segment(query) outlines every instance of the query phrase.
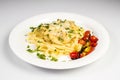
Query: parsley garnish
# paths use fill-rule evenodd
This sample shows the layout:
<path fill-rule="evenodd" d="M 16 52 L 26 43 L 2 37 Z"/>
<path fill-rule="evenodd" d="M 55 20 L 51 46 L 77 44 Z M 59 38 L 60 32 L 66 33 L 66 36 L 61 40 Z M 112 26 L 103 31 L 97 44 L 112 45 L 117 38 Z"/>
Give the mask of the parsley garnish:
<path fill-rule="evenodd" d="M 49 24 L 45 24 L 44 27 L 48 29 L 49 29 Z"/>
<path fill-rule="evenodd" d="M 31 32 L 35 32 L 33 31 L 37 28 L 35 27 L 31 27 L 30 26 Z"/>
<path fill-rule="evenodd" d="M 41 41 L 37 41 L 39 43 L 43 43 Z"/>
<path fill-rule="evenodd" d="M 52 30 L 49 29 L 48 31 L 50 32 Z"/>
<path fill-rule="evenodd" d="M 58 37 L 59 42 L 60 41 L 65 41 L 60 37 Z"/>
<path fill-rule="evenodd" d="M 35 51 L 31 49 L 27 49 L 27 51 L 31 53 L 35 52 Z"/>
<path fill-rule="evenodd" d="M 58 59 L 54 57 L 50 57 L 52 58 L 49 60 L 54 61 L 58 61 Z"/>
<path fill-rule="evenodd" d="M 39 30 L 41 26 L 42 27 L 43 24 L 41 24 L 38 26 Z"/>
<path fill-rule="evenodd" d="M 35 51 L 41 51 L 39 49 L 40 47 L 39 45 Z"/>
<path fill-rule="evenodd" d="M 45 28 L 49 29 L 49 26 L 45 26 Z"/>
<path fill-rule="evenodd" d="M 48 37 L 49 37 L 49 34 L 45 35 Z"/>
<path fill-rule="evenodd" d="M 40 46 L 39 46 L 35 49 L 34 50 L 30 49 L 30 46 L 28 44 L 27 48 L 29 49 L 25 50 L 31 53 L 33 53 L 41 50 L 39 50 Z"/>
<path fill-rule="evenodd" d="M 72 35 L 69 34 L 68 36 L 70 39 Z"/>
<path fill-rule="evenodd" d="M 58 24 L 54 22 L 53 24 L 56 25 Z"/>
<path fill-rule="evenodd" d="M 27 44 L 27 48 L 30 48 L 29 44 L 28 46 Z"/>
<path fill-rule="evenodd" d="M 73 30 L 69 30 L 68 33 L 73 33 L 75 31 Z"/>
<path fill-rule="evenodd" d="M 48 57 L 49 60 L 57 62 L 55 61 L 58 61 L 58 59 L 50 55 Z"/>
<path fill-rule="evenodd" d="M 71 28 L 66 28 L 64 29 L 69 30 Z"/>
<path fill-rule="evenodd" d="M 46 56 L 43 54 L 37 53 L 38 58 L 45 60 L 46 60 Z"/>

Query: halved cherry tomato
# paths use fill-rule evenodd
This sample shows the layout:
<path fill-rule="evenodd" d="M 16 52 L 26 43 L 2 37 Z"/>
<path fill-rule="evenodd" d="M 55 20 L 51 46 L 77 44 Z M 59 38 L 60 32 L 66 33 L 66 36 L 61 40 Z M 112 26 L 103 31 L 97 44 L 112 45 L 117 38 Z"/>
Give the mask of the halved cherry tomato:
<path fill-rule="evenodd" d="M 98 38 L 97 37 L 93 35 L 94 36 L 90 36 L 90 41 L 93 42 L 97 42 L 98 40 Z"/>
<path fill-rule="evenodd" d="M 76 59 L 80 56 L 78 56 L 78 52 L 71 52 L 70 55 L 71 59 Z"/>
<path fill-rule="evenodd" d="M 90 42 L 90 46 L 95 47 L 97 46 L 97 42 Z"/>
<path fill-rule="evenodd" d="M 84 35 L 84 36 L 89 37 L 90 35 L 90 31 L 89 30 L 85 32 Z"/>
<path fill-rule="evenodd" d="M 78 42 L 79 43 L 83 45 L 87 44 L 86 43 L 83 39 L 79 39 Z"/>
<path fill-rule="evenodd" d="M 89 39 L 89 37 L 88 36 L 84 36 L 82 39 L 85 41 L 88 41 Z"/>

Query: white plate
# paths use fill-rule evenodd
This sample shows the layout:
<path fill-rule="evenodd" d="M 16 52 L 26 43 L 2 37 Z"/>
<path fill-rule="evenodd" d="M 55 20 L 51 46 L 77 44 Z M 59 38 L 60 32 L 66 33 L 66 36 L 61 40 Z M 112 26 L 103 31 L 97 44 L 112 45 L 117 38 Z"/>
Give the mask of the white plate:
<path fill-rule="evenodd" d="M 109 37 L 108 33 L 104 27 L 99 23 L 94 20 L 87 17 L 76 14 L 70 13 L 56 12 L 58 13 L 39 14 L 41 15 L 35 16 L 26 20 L 19 24 L 14 28 L 10 34 L 9 39 L 9 43 L 11 48 L 16 55 L 23 60 L 33 65 L 40 67 L 52 69 L 68 69 L 80 67 L 86 65 L 95 61 L 100 58 L 103 54 L 105 54 L 108 48 L 109 44 Z M 40 24 L 41 23 L 51 22 L 57 19 L 66 19 L 75 21 L 76 24 L 84 27 L 89 29 L 93 31 L 95 35 L 99 38 L 98 44 L 95 50 L 90 54 L 84 57 L 79 59 L 66 62 L 57 62 L 47 61 L 39 59 L 35 56 L 29 54 L 26 50 L 27 43 L 26 43 L 25 39 L 25 35 L 28 31 L 29 33 L 29 27 L 32 26 L 36 26 Z"/>

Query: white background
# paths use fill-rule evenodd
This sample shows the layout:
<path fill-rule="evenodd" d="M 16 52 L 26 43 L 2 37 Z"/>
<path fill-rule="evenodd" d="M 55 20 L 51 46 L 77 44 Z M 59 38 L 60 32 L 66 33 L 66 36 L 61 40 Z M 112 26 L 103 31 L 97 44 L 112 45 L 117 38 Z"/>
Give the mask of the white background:
<path fill-rule="evenodd" d="M 0 1 L 0 80 L 74 80 L 72 79 L 79 80 L 120 80 L 120 1 L 115 0 L 111 1 L 107 0 L 96 1 L 86 0 L 85 1 L 79 0 L 32 0 L 34 1 L 30 0 L 23 1 L 23 0 L 10 1 L 5 0 L 7 1 Z M 48 13 L 50 12 L 69 12 L 81 14 L 92 18 L 103 24 L 108 31 L 110 36 L 110 44 L 109 49 L 105 55 L 102 58 L 95 62 L 89 65 L 80 68 L 69 70 L 53 70 L 45 69 L 33 66 L 23 61 L 16 56 L 14 54 L 9 47 L 8 40 L 9 34 L 11 30 L 15 27 L 15 25 L 28 18 L 42 13 Z"/>

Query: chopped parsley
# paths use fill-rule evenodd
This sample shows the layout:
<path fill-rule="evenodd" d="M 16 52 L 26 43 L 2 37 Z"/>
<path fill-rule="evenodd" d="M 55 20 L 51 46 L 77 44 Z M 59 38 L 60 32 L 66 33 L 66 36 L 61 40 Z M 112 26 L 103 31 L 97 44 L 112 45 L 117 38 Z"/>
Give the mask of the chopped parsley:
<path fill-rule="evenodd" d="M 35 52 L 35 50 L 29 49 L 26 50 L 31 53 Z"/>
<path fill-rule="evenodd" d="M 43 24 L 41 24 L 38 26 L 39 30 L 41 26 L 42 27 Z"/>
<path fill-rule="evenodd" d="M 50 57 L 52 58 L 49 60 L 54 61 L 56 61 L 54 62 L 58 61 L 58 59 L 54 57 Z"/>
<path fill-rule="evenodd" d="M 73 30 L 69 30 L 68 33 L 73 33 L 75 31 Z"/>
<path fill-rule="evenodd" d="M 51 61 L 56 61 L 54 62 L 58 61 L 58 59 L 50 55 L 49 54 L 48 59 Z"/>
<path fill-rule="evenodd" d="M 65 41 L 60 37 L 58 37 L 59 42 L 60 41 Z"/>
<path fill-rule="evenodd" d="M 39 50 L 40 46 L 38 46 L 35 51 L 41 51 Z"/>
<path fill-rule="evenodd" d="M 48 24 L 44 26 L 45 28 L 49 29 L 49 24 Z"/>
<path fill-rule="evenodd" d="M 37 53 L 37 57 L 41 59 L 46 60 L 46 56 L 43 54 Z"/>
<path fill-rule="evenodd" d="M 78 31 L 81 31 L 81 29 L 78 29 Z"/>
<path fill-rule="evenodd" d="M 39 50 L 40 46 L 39 46 L 35 49 L 34 50 L 30 49 L 30 46 L 28 44 L 27 48 L 29 49 L 25 50 L 29 52 L 29 53 L 33 53 L 41 50 Z"/>
<path fill-rule="evenodd" d="M 68 33 L 68 37 L 71 38 L 73 36 L 69 34 Z"/>
<path fill-rule="evenodd" d="M 29 44 L 28 46 L 27 44 L 27 48 L 30 48 Z"/>
<path fill-rule="evenodd" d="M 48 37 L 49 37 L 49 34 L 45 35 Z"/>
<path fill-rule="evenodd" d="M 37 41 L 39 43 L 43 43 L 41 41 Z"/>
<path fill-rule="evenodd" d="M 31 32 L 35 32 L 33 31 L 37 28 L 35 27 L 31 27 L 30 26 Z"/>
<path fill-rule="evenodd" d="M 64 29 L 69 30 L 71 28 L 66 28 Z"/>
<path fill-rule="evenodd" d="M 50 32 L 52 30 L 49 29 L 48 31 Z"/>
<path fill-rule="evenodd" d="M 56 25 L 58 24 L 54 22 L 53 24 Z"/>

